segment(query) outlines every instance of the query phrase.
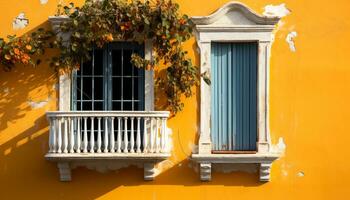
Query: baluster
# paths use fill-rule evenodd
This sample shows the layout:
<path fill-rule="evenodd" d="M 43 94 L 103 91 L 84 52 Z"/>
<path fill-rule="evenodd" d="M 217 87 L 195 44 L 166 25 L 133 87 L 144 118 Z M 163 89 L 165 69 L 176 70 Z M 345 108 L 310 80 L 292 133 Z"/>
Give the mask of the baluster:
<path fill-rule="evenodd" d="M 164 123 L 163 122 L 164 126 L 164 152 L 168 152 L 168 139 L 167 124 L 167 119 L 165 118 L 163 119 Z"/>
<path fill-rule="evenodd" d="M 160 147 L 161 145 L 161 152 L 165 152 L 165 120 L 163 117 L 161 120 L 161 139 L 160 143 L 161 141 Z"/>
<path fill-rule="evenodd" d="M 49 119 L 50 130 L 49 135 L 49 152 L 51 153 L 55 153 L 55 140 L 54 142 L 55 138 L 55 119 L 51 117 Z"/>
<path fill-rule="evenodd" d="M 107 116 L 105 119 L 104 117 L 105 123 L 105 127 L 104 134 L 105 132 L 104 137 L 104 153 L 107 153 L 108 151 L 108 121 Z"/>
<path fill-rule="evenodd" d="M 111 117 L 111 126 L 110 141 L 110 152 L 114 153 L 115 151 L 115 144 L 114 129 L 114 117 Z"/>
<path fill-rule="evenodd" d="M 57 146 L 58 144 L 57 149 L 58 147 L 57 152 L 57 153 L 61 153 L 63 151 L 61 150 L 62 144 L 62 126 L 61 122 L 62 118 L 59 118 L 58 121 L 58 137 Z"/>
<path fill-rule="evenodd" d="M 151 128 L 150 133 L 150 152 L 153 153 L 154 153 L 154 127 L 153 120 L 154 122 L 153 118 L 149 119 L 151 120 L 150 123 Z"/>
<path fill-rule="evenodd" d="M 97 153 L 101 153 L 101 142 L 102 144 L 101 137 L 101 117 L 98 117 L 98 128 L 97 143 Z"/>
<path fill-rule="evenodd" d="M 94 117 L 91 117 L 91 125 L 90 140 L 90 153 L 94 153 L 94 145 L 95 147 L 94 140 Z"/>
<path fill-rule="evenodd" d="M 117 138 L 117 142 L 118 142 L 117 146 L 118 144 L 117 151 L 119 154 L 121 151 L 121 143 L 122 145 L 121 140 L 122 137 L 120 136 L 122 135 L 121 130 L 121 117 L 118 117 L 118 131 L 117 135 L 118 133 Z"/>
<path fill-rule="evenodd" d="M 140 117 L 137 117 L 137 129 L 136 144 L 136 150 L 137 148 L 136 152 L 139 153 L 141 152 L 140 145 L 141 147 L 141 143 L 140 128 Z"/>
<path fill-rule="evenodd" d="M 89 152 L 87 150 L 88 142 L 87 134 L 88 136 L 87 131 L 87 117 L 84 117 L 84 137 L 83 148 L 83 152 L 85 153 Z"/>
<path fill-rule="evenodd" d="M 63 146 L 63 151 L 64 153 L 68 153 L 68 149 L 67 151 L 68 145 L 68 119 L 66 118 L 64 118 L 64 131 Z"/>
<path fill-rule="evenodd" d="M 128 153 L 128 140 L 127 125 L 127 117 L 125 117 L 124 120 L 124 149 L 123 151 L 124 153 Z"/>
<path fill-rule="evenodd" d="M 132 153 L 136 152 L 134 150 L 134 117 L 131 117 L 131 124 L 130 139 L 130 152 Z"/>
<path fill-rule="evenodd" d="M 148 142 L 147 138 L 148 140 L 147 136 L 148 138 L 147 129 L 147 124 L 148 118 L 144 118 L 144 125 L 143 140 L 143 149 L 144 147 L 143 151 L 144 153 L 148 153 Z"/>
<path fill-rule="evenodd" d="M 81 149 L 81 134 L 80 119 L 82 118 L 78 117 L 77 120 L 77 128 L 76 143 L 76 149 L 77 153 L 80 153 Z"/>
<path fill-rule="evenodd" d="M 160 139 L 161 139 L 159 135 L 160 133 L 160 120 L 158 117 L 156 120 L 156 128 L 155 135 L 156 149 L 156 153 L 159 153 L 160 149 Z"/>
<path fill-rule="evenodd" d="M 73 153 L 74 153 L 74 120 L 75 120 L 73 116 L 72 118 L 70 118 L 71 131 L 70 132 L 70 141 L 69 139 L 70 145 L 70 151 L 68 152 Z"/>

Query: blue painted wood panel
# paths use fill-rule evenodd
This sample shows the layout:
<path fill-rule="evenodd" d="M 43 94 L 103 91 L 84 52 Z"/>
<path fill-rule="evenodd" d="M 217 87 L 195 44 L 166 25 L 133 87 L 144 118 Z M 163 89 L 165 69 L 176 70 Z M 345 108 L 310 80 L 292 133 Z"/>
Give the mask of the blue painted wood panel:
<path fill-rule="evenodd" d="M 212 106 L 211 133 L 213 145 L 213 150 L 220 151 L 228 150 L 233 151 L 256 150 L 257 130 L 257 56 L 258 50 L 257 43 L 253 42 L 245 42 L 243 43 L 212 43 L 212 51 L 211 56 L 212 66 L 212 83 L 211 87 L 212 93 Z"/>

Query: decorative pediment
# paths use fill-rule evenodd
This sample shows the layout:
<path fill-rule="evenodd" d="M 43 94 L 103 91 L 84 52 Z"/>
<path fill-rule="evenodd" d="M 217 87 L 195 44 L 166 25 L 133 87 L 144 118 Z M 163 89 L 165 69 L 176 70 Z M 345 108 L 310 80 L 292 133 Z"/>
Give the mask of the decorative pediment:
<path fill-rule="evenodd" d="M 255 12 L 242 3 L 232 1 L 226 4 L 212 14 L 208 16 L 196 16 L 191 18 L 194 24 L 199 25 L 216 25 L 220 26 L 227 25 L 225 26 L 257 25 L 275 25 L 279 21 L 280 17 L 269 17 L 260 15 Z"/>

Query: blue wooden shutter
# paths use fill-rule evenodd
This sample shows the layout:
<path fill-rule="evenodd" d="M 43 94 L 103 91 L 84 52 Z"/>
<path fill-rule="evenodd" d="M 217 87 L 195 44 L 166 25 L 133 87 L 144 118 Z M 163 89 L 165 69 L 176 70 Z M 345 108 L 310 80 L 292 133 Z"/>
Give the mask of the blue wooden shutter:
<path fill-rule="evenodd" d="M 214 151 L 235 151 L 256 150 L 257 126 L 257 43 L 249 42 L 243 43 L 212 43 L 211 63 L 212 69 L 212 104 L 211 133 Z"/>

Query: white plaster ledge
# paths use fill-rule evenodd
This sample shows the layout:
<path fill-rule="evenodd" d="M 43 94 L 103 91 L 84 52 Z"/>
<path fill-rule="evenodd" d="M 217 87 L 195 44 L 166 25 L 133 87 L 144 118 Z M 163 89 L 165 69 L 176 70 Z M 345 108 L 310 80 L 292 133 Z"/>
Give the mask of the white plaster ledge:
<path fill-rule="evenodd" d="M 265 182 L 270 181 L 270 175 L 272 163 L 274 161 L 280 157 L 280 154 L 276 153 L 258 153 L 254 154 L 192 154 L 192 160 L 199 164 L 200 172 L 200 179 L 203 181 L 211 181 L 211 164 L 217 164 L 215 163 L 226 164 L 233 164 L 235 163 L 240 164 L 244 163 L 245 164 L 259 164 L 260 169 L 259 177 L 260 181 Z"/>
<path fill-rule="evenodd" d="M 255 154 L 192 154 L 192 159 L 197 162 L 199 163 L 203 162 L 220 163 L 255 163 L 272 162 L 278 158 L 280 154 L 272 153 L 259 153 Z"/>
<path fill-rule="evenodd" d="M 71 181 L 71 170 L 77 167 L 84 167 L 101 172 L 113 170 L 117 170 L 123 168 L 133 165 L 137 166 L 144 169 L 144 180 L 148 181 L 153 180 L 156 176 L 156 172 L 155 168 L 156 164 L 170 157 L 170 153 L 104 153 L 59 153 L 61 154 L 53 153 L 49 153 L 45 155 L 46 160 L 56 162 L 59 170 L 60 181 Z"/>

